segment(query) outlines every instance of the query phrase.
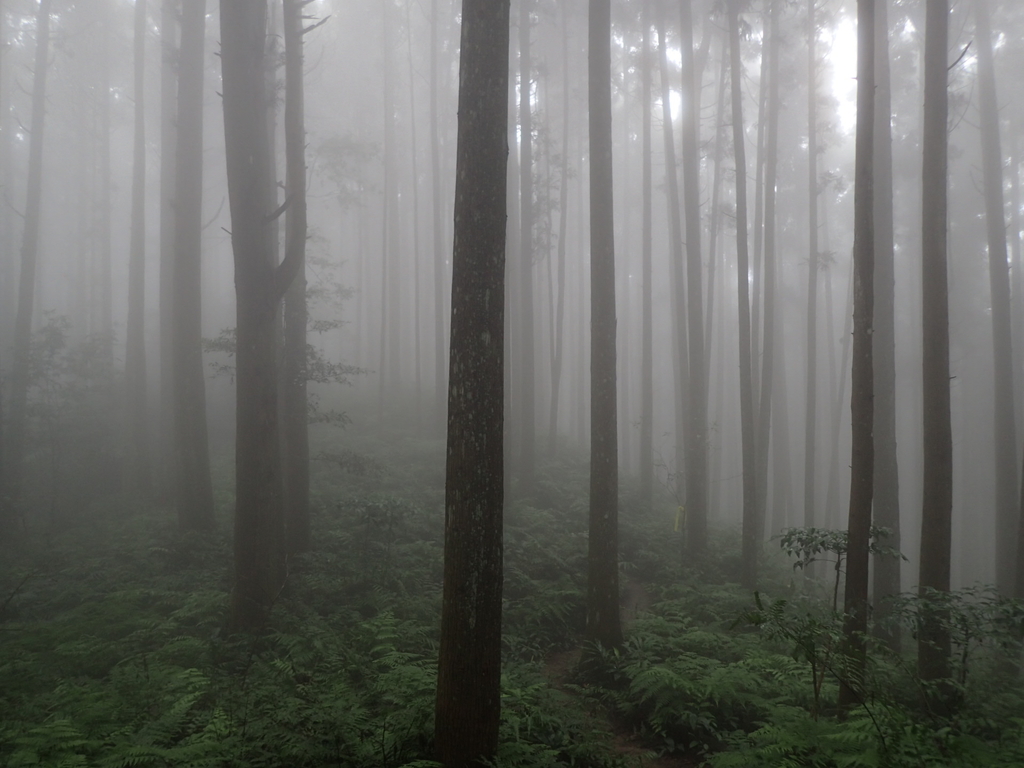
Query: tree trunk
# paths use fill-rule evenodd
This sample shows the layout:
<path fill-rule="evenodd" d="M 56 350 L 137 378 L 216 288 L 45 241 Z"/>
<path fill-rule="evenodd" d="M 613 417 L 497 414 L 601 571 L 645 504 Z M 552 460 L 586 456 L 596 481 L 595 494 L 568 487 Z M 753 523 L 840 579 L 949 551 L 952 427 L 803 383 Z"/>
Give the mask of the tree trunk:
<path fill-rule="evenodd" d="M 923 398 L 923 484 L 919 589 L 926 601 L 932 592 L 948 592 L 950 588 L 950 566 L 953 463 L 950 406 L 947 240 L 948 97 L 947 93 L 949 12 L 948 0 L 930 0 L 926 6 L 924 71 L 923 159 L 922 182 L 922 262 Z M 942 611 L 924 610 L 918 639 L 918 671 L 923 680 L 949 678 L 950 635 Z"/>
<path fill-rule="evenodd" d="M 891 107 L 891 92 L 888 37 L 888 0 L 876 0 L 875 52 L 876 78 L 874 181 L 875 237 L 875 302 L 873 348 L 875 378 L 874 423 L 875 467 L 873 516 L 876 525 L 892 531 L 883 544 L 899 550 L 901 543 L 900 531 L 899 480 L 896 437 L 895 296 Z M 901 648 L 899 628 L 892 625 L 890 599 L 901 592 L 901 558 L 879 555 L 874 558 L 873 608 L 876 636 L 898 654 Z"/>
<path fill-rule="evenodd" d="M 690 556 L 701 555 L 707 548 L 707 426 L 706 360 L 704 347 L 700 191 L 699 123 L 697 70 L 694 59 L 693 33 L 691 0 L 681 0 L 682 102 L 690 107 L 684 110 L 682 121 L 682 151 L 686 230 L 686 297 L 688 344 L 689 401 L 685 448 L 687 542 Z"/>
<path fill-rule="evenodd" d="M 0 524 L 9 528 L 14 522 L 13 518 L 21 516 L 20 497 L 25 456 L 27 394 L 30 382 L 30 359 L 32 324 L 39 240 L 47 77 L 49 62 L 50 9 L 52 0 L 40 0 L 36 22 L 36 44 L 34 68 L 26 201 L 20 260 L 19 282 L 8 415 L 9 423 L 6 435 L 7 459 L 4 463 L 5 475 L 2 492 L 5 496 L 6 520 L 0 520 Z"/>
<path fill-rule="evenodd" d="M 1016 419 L 1015 414 L 1010 289 L 1004 198 L 1003 158 L 1000 139 L 999 112 L 994 69 L 991 26 L 987 0 L 975 0 L 978 52 L 979 102 L 984 183 L 994 354 L 994 437 L 996 517 L 996 584 L 1002 594 L 1012 595 L 1015 579 L 1015 540 L 1005 532 L 1015 530 L 1019 524 Z"/>
<path fill-rule="evenodd" d="M 555 300 L 555 315 L 554 319 L 551 382 L 551 403 L 549 415 L 549 432 L 548 449 L 549 453 L 553 458 L 556 448 L 560 389 L 562 377 L 564 353 L 566 243 L 568 224 L 569 144 L 570 84 L 568 46 L 568 11 L 563 5 L 562 15 L 563 105 L 563 128 L 561 158 L 561 172 L 559 192 L 559 223 L 557 253 L 557 296 Z"/>
<path fill-rule="evenodd" d="M 853 347 L 851 385 L 852 449 L 846 586 L 844 605 L 845 617 L 844 627 L 845 641 L 852 664 L 840 689 L 840 706 L 850 706 L 860 699 L 866 652 L 865 639 L 868 623 L 869 551 L 874 473 L 874 450 L 872 433 L 874 421 L 873 402 L 874 376 L 872 350 L 872 332 L 874 289 L 874 231 L 873 164 L 875 93 L 874 71 L 875 0 L 858 0 L 857 116 L 855 178 Z"/>
<path fill-rule="evenodd" d="M 114 333 L 112 313 L 112 256 L 111 233 L 112 207 L 112 176 L 110 147 L 111 139 L 111 105 L 110 59 L 111 37 L 110 0 L 98 0 L 99 14 L 99 33 L 101 41 L 99 97 L 99 162 L 100 184 L 97 227 L 99 258 L 98 325 L 96 329 L 102 337 L 103 363 L 112 369 L 114 361 Z"/>
<path fill-rule="evenodd" d="M 662 8 L 659 18 L 660 65 L 667 202 L 670 231 L 670 288 L 672 319 L 672 341 L 675 376 L 675 448 L 676 464 L 674 473 L 676 484 L 678 504 L 683 507 L 685 498 L 685 466 L 683 442 L 688 421 L 686 388 L 688 363 L 687 335 L 684 292 L 685 284 L 681 208 L 670 102 L 670 85 L 668 62 L 666 26 Z"/>
<path fill-rule="evenodd" d="M 818 244 L 817 111 L 817 81 L 815 0 L 808 0 L 808 188 L 809 204 L 808 209 L 809 235 L 806 332 L 806 339 L 804 467 L 804 527 L 812 527 L 815 523 L 815 470 L 817 417 L 817 305 L 819 249 Z"/>
<path fill-rule="evenodd" d="M 280 265 L 276 265 L 276 247 L 270 236 L 270 224 L 276 213 L 266 210 L 266 190 L 271 177 L 267 113 L 269 100 L 265 85 L 266 0 L 221 0 L 223 97 L 228 185 L 231 212 L 237 309 L 236 502 L 234 528 L 235 583 L 231 603 L 231 627 L 245 631 L 262 626 L 283 581 L 284 531 L 277 399 L 276 320 L 278 304 L 301 264 L 298 251 L 292 249 Z"/>
<path fill-rule="evenodd" d="M 126 464 L 124 468 L 124 488 L 130 497 L 146 497 L 150 492 L 150 467 L 148 457 L 145 339 L 145 185 L 146 181 L 144 83 L 145 65 L 145 40 L 147 33 L 147 0 L 136 0 L 134 11 L 134 127 L 130 249 L 128 271 L 128 314 L 126 330 L 125 381 L 127 437 Z"/>
<path fill-rule="evenodd" d="M 307 230 L 303 57 L 303 0 L 283 0 L 283 24 L 285 51 L 285 132 L 287 209 L 286 230 L 286 254 L 299 262 L 295 276 L 286 293 L 284 302 L 283 391 L 283 425 L 285 512 L 288 553 L 307 551 L 310 544 L 309 485 L 310 476 L 307 398 L 307 323 L 305 253 Z"/>
<path fill-rule="evenodd" d="M 768 86 L 766 109 L 767 121 L 765 143 L 764 213 L 763 261 L 764 271 L 763 290 L 764 302 L 762 367 L 757 414 L 757 442 L 755 450 L 757 461 L 757 472 L 755 494 L 758 541 L 764 540 L 767 515 L 768 468 L 775 369 L 775 317 L 777 284 L 776 267 L 776 190 L 778 154 L 779 90 L 779 62 L 780 44 L 778 26 L 779 9 L 775 0 L 769 0 L 767 16 L 767 54 L 770 60 L 767 70 Z"/>
<path fill-rule="evenodd" d="M 206 0 L 182 0 L 181 43 L 178 71 L 177 168 L 174 200 L 175 222 L 175 261 L 173 273 L 172 327 L 174 410 L 176 461 L 176 497 L 179 525 L 184 530 L 209 529 L 213 524 L 213 498 L 208 449 L 205 384 L 202 355 L 201 290 L 203 155 L 203 97 Z"/>
<path fill-rule="evenodd" d="M 756 464 L 752 380 L 751 327 L 748 270 L 747 196 L 744 128 L 742 110 L 742 71 L 739 32 L 739 0 L 731 0 L 728 7 L 729 27 L 733 136 L 736 177 L 737 274 L 738 300 L 741 434 L 743 490 L 741 584 L 751 590 L 756 585 L 757 569 L 761 541 L 758 531 L 755 497 Z"/>
<path fill-rule="evenodd" d="M 434 313 L 435 401 L 435 423 L 439 429 L 444 425 L 446 402 L 444 318 L 444 297 L 443 288 L 445 272 L 445 256 L 443 246 L 443 221 L 441 183 L 441 155 L 438 102 L 440 85 L 438 75 L 440 52 L 440 43 L 437 27 L 438 13 L 438 0 L 431 0 L 430 26 L 431 42 L 430 67 L 430 117 L 432 196 L 433 291 Z"/>
<path fill-rule="evenodd" d="M 415 412 L 416 426 L 418 433 L 422 428 L 422 374 L 421 289 L 420 220 L 418 153 L 416 104 L 415 100 L 416 86 L 413 52 L 413 37 L 410 1 L 405 4 L 408 72 L 409 80 L 410 115 L 409 119 L 410 129 L 412 228 L 413 288 L 414 365 L 415 395 Z"/>
<path fill-rule="evenodd" d="M 587 638 L 606 648 L 619 647 L 622 641 L 619 607 L 618 572 L 618 458 L 616 379 L 616 332 L 611 84 L 611 21 L 610 0 L 589 0 L 589 21 L 588 89 L 589 95 L 591 272 L 591 444 L 587 616 Z"/>
<path fill-rule="evenodd" d="M 160 136 L 159 323 L 160 392 L 159 401 L 158 483 L 161 496 L 172 501 L 176 485 L 174 417 L 174 384 L 173 317 L 175 253 L 175 210 L 174 201 L 176 177 L 178 43 L 176 30 L 180 8 L 179 0 L 161 0 Z"/>
<path fill-rule="evenodd" d="M 533 229 L 534 219 L 532 115 L 531 94 L 532 70 L 530 44 L 530 16 L 531 0 L 520 0 L 519 24 L 520 75 L 519 94 L 520 140 L 520 264 L 520 325 L 522 338 L 520 400 L 521 413 L 518 418 L 521 424 L 519 477 L 521 494 L 528 496 L 532 493 L 535 464 L 535 393 L 533 267 Z"/>
<path fill-rule="evenodd" d="M 652 146 L 651 105 L 652 71 L 650 30 L 651 26 L 650 11 L 651 2 L 647 1 L 642 6 L 643 31 L 642 36 L 641 84 L 642 94 L 642 256 L 642 308 L 640 465 L 641 503 L 648 510 L 652 507 L 654 475 L 653 404 L 654 397 L 653 374 L 653 315 L 652 304 L 653 282 L 652 259 Z"/>
<path fill-rule="evenodd" d="M 435 722 L 435 757 L 448 768 L 466 768 L 493 760 L 497 752 L 500 708 L 502 568 L 504 303 L 492 299 L 504 295 L 510 3 L 506 0 L 463 0 L 453 264 L 450 381 L 447 450 L 444 585 Z"/>

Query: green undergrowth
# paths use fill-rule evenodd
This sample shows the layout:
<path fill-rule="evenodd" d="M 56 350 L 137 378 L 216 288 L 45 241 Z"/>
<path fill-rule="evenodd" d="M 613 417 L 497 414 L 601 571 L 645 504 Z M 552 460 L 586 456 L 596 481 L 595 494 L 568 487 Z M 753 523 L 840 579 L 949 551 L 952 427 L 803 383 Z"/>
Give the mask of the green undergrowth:
<path fill-rule="evenodd" d="M 427 767 L 431 758 L 443 536 L 443 444 L 435 439 L 324 433 L 314 451 L 314 551 L 293 560 L 267 632 L 257 637 L 228 637 L 223 630 L 230 584 L 230 545 L 225 503 L 218 533 L 181 536 L 167 510 L 129 511 L 122 505 L 88 508 L 29 534 L 0 564 L 0 766 L 278 766 Z M 589 649 L 586 672 L 551 668 L 583 643 L 587 537 L 587 466 L 566 458 L 541 469 L 534 495 L 511 503 L 506 511 L 501 767 L 639 768 L 661 752 L 714 766 L 1024 766 L 1024 701 L 1004 651 L 1013 645 L 1012 611 L 980 590 L 945 608 L 958 630 L 956 685 L 962 705 L 953 714 L 935 715 L 913 671 L 913 658 L 872 650 L 867 677 L 858 684 L 863 703 L 841 718 L 834 707 L 843 666 L 838 641 L 841 618 L 831 609 L 832 584 L 810 585 L 777 554 L 765 557 L 763 591 L 757 598 L 738 588 L 739 536 L 716 529 L 708 558 L 681 563 L 682 541 L 673 530 L 675 503 L 665 494 L 654 512 L 643 512 L 631 485 L 624 484 L 620 517 L 621 584 L 630 597 L 623 649 Z M 914 603 L 899 607 L 912 646 Z"/>

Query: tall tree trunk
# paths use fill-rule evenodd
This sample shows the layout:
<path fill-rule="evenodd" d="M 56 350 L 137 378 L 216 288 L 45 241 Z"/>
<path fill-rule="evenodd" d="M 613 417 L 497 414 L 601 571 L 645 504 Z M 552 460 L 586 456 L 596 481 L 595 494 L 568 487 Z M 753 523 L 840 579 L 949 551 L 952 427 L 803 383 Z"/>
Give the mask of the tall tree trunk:
<path fill-rule="evenodd" d="M 114 361 L 114 333 L 112 313 L 112 256 L 111 233 L 112 207 L 112 175 L 110 145 L 111 139 L 111 97 L 110 64 L 111 33 L 110 0 L 98 0 L 99 12 L 99 32 L 101 41 L 99 97 L 99 162 L 100 184 L 97 230 L 98 235 L 99 265 L 98 325 L 96 329 L 101 335 L 102 341 L 103 362 L 112 369 Z"/>
<path fill-rule="evenodd" d="M 725 115 L 728 54 L 727 43 L 723 41 L 717 92 L 714 165 L 712 184 L 709 243 L 709 256 L 706 317 L 705 326 L 705 354 L 707 361 L 711 359 L 714 310 L 716 291 L 716 267 L 718 262 L 719 242 L 721 227 L 721 197 L 726 119 Z M 710 377 L 710 364 L 705 374 Z"/>
<path fill-rule="evenodd" d="M 762 34 L 758 94 L 757 129 L 755 151 L 755 177 L 754 188 L 755 198 L 753 216 L 753 254 L 751 274 L 752 304 L 752 347 L 754 359 L 758 358 L 762 345 L 762 298 L 764 290 L 764 279 L 763 268 L 765 185 L 767 109 L 770 56 L 768 52 L 770 20 L 770 0 L 762 4 Z M 760 402 L 760 367 L 755 363 L 752 370 L 753 394 L 755 406 L 755 420 L 759 422 L 758 413 Z"/>
<path fill-rule="evenodd" d="M 686 230 L 686 298 L 688 341 L 689 404 L 686 437 L 686 508 L 688 550 L 691 556 L 698 556 L 707 549 L 707 419 L 706 360 L 704 347 L 700 191 L 699 123 L 697 70 L 694 59 L 693 32 L 691 0 L 681 0 L 682 100 L 689 107 L 684 110 L 682 121 L 682 151 Z"/>
<path fill-rule="evenodd" d="M 998 589 L 1005 595 L 1012 594 L 1015 580 L 1015 541 L 1005 533 L 1018 527 L 1018 496 L 1016 419 L 1015 414 L 1010 289 L 1004 198 L 1003 158 L 1000 139 L 999 112 L 994 69 L 991 26 L 987 0 L 975 0 L 978 50 L 979 106 L 981 132 L 994 354 L 994 428 L 996 519 L 996 580 Z"/>
<path fill-rule="evenodd" d="M 884 544 L 899 550 L 901 543 L 896 429 L 895 310 L 895 279 L 892 164 L 891 95 L 888 36 L 888 0 L 876 0 L 875 55 L 875 153 L 874 158 L 875 290 L 873 348 L 875 378 L 874 423 L 875 468 L 873 517 L 876 525 L 892 532 Z M 876 636 L 898 653 L 901 647 L 899 630 L 890 619 L 892 613 L 891 598 L 901 592 L 901 558 L 879 555 L 874 558 L 873 606 Z"/>
<path fill-rule="evenodd" d="M 307 321 L 305 255 L 307 224 L 303 65 L 303 9 L 308 3 L 303 0 L 283 0 L 283 26 L 285 50 L 285 133 L 287 209 L 286 230 L 286 259 L 290 257 L 299 262 L 294 279 L 289 286 L 284 299 L 283 393 L 283 417 L 282 432 L 284 455 L 285 518 L 289 553 L 304 552 L 310 544 L 309 487 L 310 474 L 307 399 Z"/>
<path fill-rule="evenodd" d="M 653 282 L 652 257 L 652 128 L 651 113 L 652 65 L 650 32 L 651 28 L 650 1 L 645 1 L 642 7 L 642 54 L 641 66 L 642 112 L 642 265 L 641 392 L 640 463 L 641 503 L 646 510 L 652 507 L 654 475 L 653 406 L 654 397 L 653 376 L 653 315 L 652 304 Z"/>
<path fill-rule="evenodd" d="M 745 149 L 745 137 L 742 109 L 742 70 L 739 31 L 739 0 L 730 0 L 728 8 L 729 24 L 732 112 L 734 152 L 736 171 L 737 278 L 738 296 L 741 435 L 743 490 L 741 583 L 748 589 L 755 587 L 761 541 L 758 531 L 755 497 L 756 463 L 752 382 L 751 335 L 747 217 L 747 195 Z"/>
<path fill-rule="evenodd" d="M 587 638 L 607 648 L 618 647 L 623 642 L 619 610 L 618 570 L 618 457 L 616 379 L 616 331 L 611 83 L 611 19 L 610 0 L 589 0 L 589 19 L 588 92 L 589 96 L 591 270 L 591 444 L 587 613 Z"/>
<path fill-rule="evenodd" d="M 532 493 L 535 464 L 535 395 L 533 265 L 533 236 L 534 220 L 532 108 L 531 101 L 532 68 L 530 42 L 530 16 L 531 0 L 520 0 L 519 24 L 520 75 L 519 94 L 520 140 L 521 144 L 520 163 L 520 285 L 522 347 L 521 352 L 520 416 L 521 430 L 519 477 L 521 493 L 528 496 Z"/>
<path fill-rule="evenodd" d="M 172 326 L 174 413 L 176 459 L 176 497 L 179 525 L 184 530 L 208 529 L 213 526 L 213 497 L 209 463 L 204 370 L 202 357 L 201 290 L 203 155 L 203 97 L 206 0 L 182 0 L 181 43 L 178 71 L 177 168 L 174 201 L 175 223 L 175 262 L 173 271 Z"/>
<path fill-rule="evenodd" d="M 221 0 L 223 104 L 237 310 L 236 500 L 234 528 L 235 583 L 231 603 L 231 626 L 242 631 L 262 626 L 282 583 L 285 548 L 277 398 L 276 321 L 278 304 L 301 265 L 298 251 L 292 250 L 278 266 L 276 262 L 276 245 L 270 238 L 270 224 L 278 213 L 266 210 L 266 191 L 271 176 L 267 112 L 269 102 L 265 81 L 267 10 L 266 0 Z"/>
<path fill-rule="evenodd" d="M 561 173 L 559 191 L 559 223 L 557 253 L 557 296 L 555 300 L 551 381 L 551 400 L 549 416 L 548 452 L 553 457 L 556 449 L 559 401 L 564 352 L 565 290 L 566 256 L 568 220 L 569 146 L 570 81 L 568 47 L 568 9 L 562 7 L 562 53 L 563 79 L 563 125 L 561 159 Z"/>
<path fill-rule="evenodd" d="M 7 528 L 14 522 L 12 518 L 21 514 L 19 506 L 25 455 L 27 394 L 30 383 L 30 357 L 32 324 L 39 240 L 47 77 L 48 71 L 51 0 L 40 0 L 36 20 L 36 44 L 34 68 L 26 202 L 20 258 L 18 305 L 16 316 L 9 405 L 9 424 L 6 437 L 8 457 L 4 464 L 6 475 L 3 489 L 7 519 L 0 521 Z"/>
<path fill-rule="evenodd" d="M 176 484 L 174 418 L 174 382 L 173 321 L 175 246 L 175 211 L 174 200 L 176 180 L 178 34 L 177 27 L 181 4 L 176 0 L 161 0 L 160 40 L 161 44 L 160 86 L 161 90 L 160 115 L 160 134 L 159 323 L 160 387 L 159 406 L 158 481 L 161 497 L 172 500 Z"/>
<path fill-rule="evenodd" d="M 432 196 L 433 293 L 434 311 L 435 416 L 435 424 L 439 430 L 444 424 L 446 403 L 444 319 L 444 297 L 443 288 L 445 272 L 445 256 L 443 248 L 443 221 L 441 183 L 441 155 L 438 101 L 440 85 L 438 75 L 440 52 L 440 41 L 438 33 L 438 0 L 431 0 L 430 26 L 431 46 L 429 75 L 430 79 L 430 131 L 431 153 Z"/>
<path fill-rule="evenodd" d="M 410 115 L 410 142 L 412 189 L 412 211 L 413 293 L 414 362 L 416 424 L 418 432 L 422 427 L 422 400 L 421 291 L 420 220 L 418 153 L 416 103 L 415 98 L 416 88 L 413 49 L 413 38 L 411 8 L 411 1 L 405 4 L 406 17 L 408 74 L 409 78 Z"/>
<path fill-rule="evenodd" d="M 498 745 L 500 705 L 502 571 L 504 303 L 492 299 L 504 295 L 510 3 L 506 0 L 463 0 L 453 266 L 450 383 L 447 450 L 444 584 L 435 722 L 435 756 L 447 768 L 468 768 L 494 759 Z"/>
<path fill-rule="evenodd" d="M 146 497 L 150 492 L 150 466 L 148 458 L 145 338 L 145 185 L 146 181 L 145 132 L 145 40 L 147 33 L 147 0 L 136 0 L 134 11 L 134 127 L 130 249 L 128 271 L 128 315 L 126 329 L 126 346 L 125 369 L 127 440 L 126 463 L 124 474 L 125 489 L 130 496 Z"/>
<path fill-rule="evenodd" d="M 763 262 L 764 270 L 763 288 L 764 302 L 762 366 L 757 423 L 756 463 L 757 472 L 755 493 L 758 540 L 764 540 L 767 512 L 768 468 L 775 370 L 775 317 L 777 284 L 776 267 L 776 190 L 778 154 L 779 90 L 779 60 L 780 46 L 778 26 L 779 9 L 776 0 L 769 0 L 767 16 L 767 54 L 770 60 L 767 70 L 768 86 L 766 109 L 767 120 L 765 147 Z"/>
<path fill-rule="evenodd" d="M 947 90 L 949 14 L 949 0 L 929 0 L 926 6 L 924 81 L 922 212 L 923 453 L 923 484 L 919 589 L 926 601 L 932 592 L 948 592 L 950 588 L 950 566 L 953 462 L 950 406 L 947 244 L 948 94 Z M 949 678 L 950 634 L 942 611 L 924 610 L 918 638 L 918 671 L 924 681 Z"/>
<path fill-rule="evenodd" d="M 685 466 L 683 442 L 688 422 L 686 386 L 689 355 L 687 347 L 686 310 L 684 294 L 685 283 L 681 206 L 670 103 L 670 82 L 668 66 L 668 48 L 664 12 L 661 8 L 659 18 L 659 35 L 663 128 L 668 216 L 670 228 L 670 288 L 672 319 L 672 340 L 675 377 L 675 453 L 676 459 L 675 474 L 678 502 L 682 508 L 685 498 Z"/>
<path fill-rule="evenodd" d="M 808 211 L 809 235 L 806 334 L 806 364 L 804 464 L 804 526 L 809 527 L 815 525 L 815 472 L 817 413 L 817 308 L 819 252 L 818 241 L 817 116 L 817 77 L 815 0 L 808 0 L 808 188 L 809 204 Z"/>

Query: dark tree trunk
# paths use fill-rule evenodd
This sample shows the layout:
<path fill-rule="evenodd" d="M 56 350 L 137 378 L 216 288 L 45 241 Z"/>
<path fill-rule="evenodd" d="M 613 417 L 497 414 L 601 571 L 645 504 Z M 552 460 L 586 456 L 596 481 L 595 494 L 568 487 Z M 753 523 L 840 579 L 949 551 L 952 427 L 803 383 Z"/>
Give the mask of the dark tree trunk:
<path fill-rule="evenodd" d="M 775 369 L 775 317 L 777 284 L 776 269 L 776 190 L 778 154 L 779 90 L 779 58 L 780 46 L 778 26 L 779 9 L 775 0 L 769 0 L 767 16 L 767 54 L 770 60 L 767 70 L 768 86 L 766 109 L 767 124 L 765 142 L 764 218 L 763 259 L 764 273 L 763 288 L 764 302 L 762 367 L 757 414 L 757 442 L 755 450 L 757 461 L 757 471 L 755 495 L 758 540 L 764 540 L 767 506 L 768 468 Z"/>
<path fill-rule="evenodd" d="M 648 510 L 652 507 L 654 476 L 653 402 L 654 398 L 653 373 L 653 315 L 652 304 L 653 282 L 652 257 L 652 136 L 651 115 L 652 63 L 650 34 L 651 24 L 650 11 L 651 1 L 646 1 L 642 8 L 643 29 L 642 38 L 641 82 L 642 96 L 642 255 L 642 303 L 640 469 L 641 496 L 643 507 Z"/>
<path fill-rule="evenodd" d="M 145 341 L 145 185 L 146 181 L 145 132 L 145 40 L 147 33 L 147 0 L 136 0 L 134 11 L 134 119 L 133 168 L 131 198 L 131 225 L 128 279 L 128 315 L 126 327 L 125 396 L 127 436 L 126 465 L 124 469 L 124 487 L 129 496 L 147 497 L 151 489 L 151 477 L 148 456 Z"/>
<path fill-rule="evenodd" d="M 747 193 L 744 128 L 742 109 L 742 70 L 739 31 L 739 0 L 731 0 L 728 7 L 729 27 L 732 111 L 734 154 L 736 173 L 737 276 L 738 298 L 741 437 L 743 488 L 741 582 L 745 588 L 752 589 L 756 585 L 759 554 L 761 542 L 756 513 L 756 453 L 752 382 L 751 327 L 748 270 Z"/>
<path fill-rule="evenodd" d="M 818 238 L 817 121 L 817 80 L 815 0 L 808 0 L 808 185 L 809 205 L 808 209 L 809 235 L 806 331 L 804 470 L 804 526 L 810 527 L 815 524 L 815 480 L 817 412 L 817 305 L 819 253 Z"/>
<path fill-rule="evenodd" d="M 531 0 L 520 0 L 519 26 L 520 101 L 519 106 L 521 151 L 520 156 L 520 263 L 520 326 L 522 339 L 520 389 L 519 395 L 521 432 L 519 473 L 520 493 L 528 496 L 532 493 L 535 464 L 535 396 L 533 262 L 533 225 L 534 221 L 533 188 L 533 150 L 531 93 L 532 71 L 530 44 L 530 14 Z"/>
<path fill-rule="evenodd" d="M 213 497 L 209 463 L 204 370 L 202 357 L 201 294 L 201 248 L 203 168 L 203 97 L 206 0 L 182 0 L 181 43 L 178 73 L 177 167 L 174 201 L 175 223 L 175 260 L 173 272 L 172 329 L 176 484 L 175 493 L 180 527 L 184 530 L 209 529 L 213 524 Z"/>
<path fill-rule="evenodd" d="M 160 376 L 158 460 L 157 480 L 161 496 L 169 500 L 173 499 L 176 483 L 176 457 L 174 427 L 174 383 L 173 318 L 175 246 L 175 211 L 174 200 L 176 179 L 177 107 L 177 78 L 178 56 L 177 28 L 180 3 L 176 0 L 161 0 L 160 39 L 161 43 L 160 160 L 159 289 L 159 336 Z"/>
<path fill-rule="evenodd" d="M 444 585 L 435 722 L 435 757 L 448 768 L 466 768 L 493 760 L 497 751 L 500 708 L 502 568 L 504 303 L 493 299 L 505 294 L 506 197 L 510 3 L 506 0 L 463 0 L 454 235 L 447 448 Z"/>
<path fill-rule="evenodd" d="M 875 0 L 858 0 L 857 116 L 855 178 L 853 350 L 851 384 L 852 449 L 847 562 L 844 608 L 846 616 L 844 627 L 845 641 L 852 663 L 840 688 L 840 705 L 849 706 L 859 700 L 865 660 L 865 638 L 868 622 L 869 548 L 874 475 L 873 414 L 874 377 L 872 349 L 872 333 L 874 290 L 874 248 L 873 149 L 875 98 L 874 70 Z"/>
<path fill-rule="evenodd" d="M 36 21 L 36 46 L 34 68 L 26 200 L 21 252 L 18 295 L 8 415 L 9 421 L 6 435 L 7 459 L 4 463 L 5 475 L 1 493 L 6 497 L 4 505 L 7 519 L 0 522 L 9 527 L 14 521 L 10 518 L 21 515 L 19 507 L 25 451 L 27 394 L 30 382 L 29 374 L 32 324 L 39 240 L 47 77 L 49 62 L 50 8 L 52 0 L 40 0 Z"/>
<path fill-rule="evenodd" d="M 1017 447 L 1014 388 L 1009 265 L 1007 259 L 1007 243 L 1004 198 L 1003 158 L 1000 139 L 999 112 L 994 69 L 991 26 L 987 0 L 975 0 L 978 52 L 979 102 L 984 183 L 994 356 L 994 433 L 996 524 L 996 583 L 1001 593 L 1012 595 L 1015 579 L 1015 540 L 1005 532 L 1016 530 L 1019 523 L 1018 506 Z"/>
<path fill-rule="evenodd" d="M 873 347 L 875 379 L 874 422 L 875 466 L 873 518 L 876 525 L 891 530 L 891 535 L 882 543 L 899 551 L 900 541 L 899 481 L 896 438 L 895 301 L 891 107 L 891 93 L 888 36 L 888 0 L 876 0 L 875 52 L 876 78 L 874 182 L 875 236 L 875 303 Z M 901 592 L 901 558 L 879 555 L 874 558 L 873 605 L 876 637 L 884 641 L 895 653 L 900 651 L 900 632 L 890 621 L 891 611 L 890 599 Z"/>
<path fill-rule="evenodd" d="M 610 0 L 589 0 L 589 19 L 588 92 L 589 96 L 591 271 L 591 455 L 587 611 L 587 638 L 607 648 L 618 647 L 622 642 L 618 586 L 618 455 L 616 381 L 616 339 L 611 85 L 611 33 Z"/>
<path fill-rule="evenodd" d="M 407 57 L 409 81 L 410 113 L 409 123 L 410 129 L 412 228 L 413 288 L 414 362 L 415 396 L 415 415 L 417 432 L 422 429 L 422 374 L 421 279 L 419 178 L 418 161 L 417 121 L 415 96 L 417 88 L 413 52 L 413 38 L 411 12 L 411 2 L 407 2 L 405 7 L 406 18 Z"/>
<path fill-rule="evenodd" d="M 307 323 L 305 253 L 307 230 L 303 57 L 303 9 L 308 3 L 304 0 L 283 0 L 283 24 L 285 51 L 285 131 L 287 215 L 286 224 L 286 256 L 299 262 L 295 275 L 285 295 L 284 307 L 283 386 L 282 398 L 284 465 L 285 514 L 288 553 L 307 551 L 310 544 L 309 485 L 310 478 L 307 397 Z"/>
<path fill-rule="evenodd" d="M 236 501 L 234 527 L 234 560 L 235 582 L 231 603 L 231 626 L 239 631 L 261 627 L 283 582 L 285 549 L 278 411 L 278 382 L 276 352 L 276 321 L 278 304 L 301 264 L 298 251 L 292 250 L 280 265 L 276 264 L 276 244 L 270 236 L 274 212 L 266 210 L 266 192 L 272 171 L 269 167 L 268 104 L 265 81 L 267 10 L 266 0 L 221 0 L 221 53 L 225 134 L 237 309 Z"/>
<path fill-rule="evenodd" d="M 700 192 L 699 113 L 698 104 L 699 84 L 693 43 L 692 0 L 681 0 L 682 102 L 690 107 L 684 110 L 682 121 L 682 150 L 686 232 L 686 300 L 688 343 L 688 420 L 685 440 L 687 545 L 690 556 L 702 554 L 707 549 L 707 422 L 706 361 L 704 345 Z"/>
<path fill-rule="evenodd" d="M 947 244 L 948 94 L 947 90 L 949 15 L 949 0 L 930 0 L 926 6 L 924 84 L 922 208 L 923 458 L 923 486 L 919 588 L 926 600 L 931 592 L 948 592 L 950 588 L 950 566 L 953 463 L 950 406 Z M 950 635 L 942 613 L 932 610 L 924 612 L 918 639 L 918 671 L 924 681 L 949 678 Z"/>

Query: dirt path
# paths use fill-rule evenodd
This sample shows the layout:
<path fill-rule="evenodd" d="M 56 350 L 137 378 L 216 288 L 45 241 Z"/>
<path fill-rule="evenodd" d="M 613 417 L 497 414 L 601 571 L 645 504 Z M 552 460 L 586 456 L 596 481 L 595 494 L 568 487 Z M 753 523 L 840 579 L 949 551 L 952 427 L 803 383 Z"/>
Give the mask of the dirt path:
<path fill-rule="evenodd" d="M 628 765 L 638 768 L 699 768 L 701 760 L 687 756 L 659 755 L 630 730 L 612 718 L 608 718 L 608 727 L 613 736 L 612 747 L 616 755 L 624 759 Z M 643 584 L 626 576 L 621 584 L 620 610 L 623 629 L 627 628 L 645 611 L 650 607 L 652 600 Z M 548 659 L 544 668 L 544 676 L 558 689 L 572 696 L 572 691 L 566 687 L 572 677 L 580 660 L 581 648 L 574 649 L 553 653 Z"/>

